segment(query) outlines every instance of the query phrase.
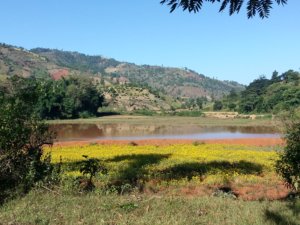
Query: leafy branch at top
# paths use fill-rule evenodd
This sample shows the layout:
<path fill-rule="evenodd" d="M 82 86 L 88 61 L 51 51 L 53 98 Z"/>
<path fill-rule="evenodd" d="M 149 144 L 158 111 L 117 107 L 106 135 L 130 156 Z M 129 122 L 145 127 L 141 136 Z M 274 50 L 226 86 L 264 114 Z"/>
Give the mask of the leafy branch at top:
<path fill-rule="evenodd" d="M 233 15 L 235 13 L 239 13 L 245 1 L 243 0 L 163 0 L 159 3 L 163 4 L 167 4 L 170 8 L 170 12 L 174 12 L 173 11 L 178 8 L 182 8 L 185 12 L 185 10 L 196 13 L 201 10 L 204 2 L 208 2 L 213 3 L 217 2 L 222 4 L 220 5 L 219 12 L 225 11 L 224 10 L 229 7 L 229 15 Z M 260 18 L 267 18 L 269 15 L 273 4 L 283 5 L 287 4 L 288 0 L 248 0 L 246 4 L 247 4 L 247 14 L 248 18 L 251 18 L 258 14 Z"/>

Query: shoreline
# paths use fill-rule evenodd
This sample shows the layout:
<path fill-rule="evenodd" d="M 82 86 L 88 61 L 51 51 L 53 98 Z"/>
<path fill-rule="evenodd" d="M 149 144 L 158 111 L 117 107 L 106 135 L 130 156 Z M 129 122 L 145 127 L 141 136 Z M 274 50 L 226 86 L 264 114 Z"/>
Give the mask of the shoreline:
<path fill-rule="evenodd" d="M 140 146 L 153 145 L 162 146 L 180 144 L 195 144 L 196 142 L 200 144 L 218 144 L 239 145 L 262 146 L 271 146 L 284 145 L 284 140 L 280 138 L 251 138 L 245 139 L 208 139 L 204 140 L 194 139 L 166 139 L 155 139 L 133 140 L 96 140 L 90 139 L 92 140 L 78 141 L 62 141 L 54 142 L 54 146 L 81 146 L 93 144 L 110 145 L 142 145 Z"/>

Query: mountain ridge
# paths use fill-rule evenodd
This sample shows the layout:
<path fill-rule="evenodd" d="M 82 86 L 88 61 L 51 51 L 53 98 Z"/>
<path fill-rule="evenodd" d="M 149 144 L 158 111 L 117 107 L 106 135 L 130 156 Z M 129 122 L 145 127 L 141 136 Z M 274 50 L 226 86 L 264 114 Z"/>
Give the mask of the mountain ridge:
<path fill-rule="evenodd" d="M 97 77 L 112 82 L 131 83 L 137 86 L 146 87 L 158 91 L 176 98 L 191 98 L 204 97 L 208 99 L 218 99 L 227 94 L 232 90 L 239 91 L 243 90 L 245 86 L 233 81 L 222 81 L 205 76 L 187 68 L 182 69 L 174 67 L 169 67 L 146 65 L 137 65 L 133 63 L 123 62 L 111 58 L 107 58 L 99 55 L 93 56 L 88 55 L 74 51 L 64 51 L 55 49 L 43 48 L 35 48 L 30 50 L 5 44 L 0 44 L 0 76 L 5 76 L 18 75 L 26 77 L 32 76 L 41 77 L 51 77 L 55 79 L 72 75 Z"/>

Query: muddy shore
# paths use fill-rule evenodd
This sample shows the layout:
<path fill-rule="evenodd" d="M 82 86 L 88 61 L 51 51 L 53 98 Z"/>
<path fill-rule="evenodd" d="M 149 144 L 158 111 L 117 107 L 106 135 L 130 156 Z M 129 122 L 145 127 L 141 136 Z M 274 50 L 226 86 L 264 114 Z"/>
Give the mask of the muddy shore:
<path fill-rule="evenodd" d="M 53 144 L 56 146 L 64 146 L 83 145 L 96 144 L 94 143 L 105 145 L 124 145 L 133 144 L 133 142 L 138 145 L 154 145 L 161 146 L 179 144 L 192 144 L 196 142 L 201 143 L 214 144 L 212 143 L 219 144 L 232 144 L 241 145 L 264 146 L 270 146 L 283 145 L 284 141 L 279 138 L 249 138 L 247 139 L 220 139 L 198 140 L 185 140 L 163 139 L 159 139 L 137 140 L 132 141 L 128 140 L 98 140 L 78 141 L 56 142 Z"/>

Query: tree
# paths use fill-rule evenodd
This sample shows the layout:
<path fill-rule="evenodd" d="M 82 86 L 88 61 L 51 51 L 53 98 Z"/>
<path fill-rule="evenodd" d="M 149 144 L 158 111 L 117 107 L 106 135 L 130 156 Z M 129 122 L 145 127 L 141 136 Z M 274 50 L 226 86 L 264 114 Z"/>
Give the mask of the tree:
<path fill-rule="evenodd" d="M 283 178 L 286 181 L 287 185 L 298 191 L 300 190 L 300 124 L 299 119 L 288 123 L 286 122 L 285 121 L 286 127 L 286 131 L 285 135 L 286 145 L 283 152 L 280 155 L 279 159 L 276 164 L 276 169 L 277 171 Z"/>
<path fill-rule="evenodd" d="M 280 82 L 280 80 L 279 73 L 275 70 L 272 74 L 272 75 L 271 79 L 272 83 Z"/>
<path fill-rule="evenodd" d="M 223 106 L 222 102 L 218 100 L 217 99 L 214 103 L 213 108 L 213 110 L 219 111 L 222 110 Z"/>
<path fill-rule="evenodd" d="M 203 109 L 203 99 L 198 97 L 197 99 L 196 97 L 196 103 L 199 109 Z"/>
<path fill-rule="evenodd" d="M 104 101 L 104 98 L 102 94 L 97 88 L 96 84 L 93 83 L 92 79 L 74 76 L 71 76 L 67 78 L 55 81 L 50 79 L 40 79 L 36 81 L 39 94 L 38 104 L 36 106 L 36 110 L 40 116 L 44 119 L 55 119 L 70 118 L 87 117 L 94 116 L 98 113 L 98 108 L 101 107 Z"/>
<path fill-rule="evenodd" d="M 248 85 L 245 90 L 241 94 L 241 100 L 239 106 L 239 110 L 244 113 L 248 113 L 254 111 L 260 112 L 264 111 L 263 99 L 262 97 L 270 83 L 270 80 L 269 80 L 263 76 L 260 76 L 260 78 L 255 80 Z"/>
<path fill-rule="evenodd" d="M 232 111 L 234 111 L 236 108 L 236 104 L 234 103 L 229 103 L 228 108 Z"/>
<path fill-rule="evenodd" d="M 13 77 L 11 80 L 0 87 L 0 202 L 17 190 L 24 192 L 28 191 L 36 181 L 43 179 L 52 170 L 49 157 L 46 161 L 42 159 L 43 149 L 43 145 L 51 145 L 53 140 L 53 135 L 46 124 L 41 121 L 35 114 L 34 109 L 38 99 L 37 84 L 30 79 L 26 79 L 17 77 Z"/>
<path fill-rule="evenodd" d="M 65 109 L 69 108 L 65 117 L 77 118 L 78 117 L 88 117 L 96 115 L 99 107 L 102 106 L 104 99 L 103 94 L 99 93 L 96 87 L 93 83 L 91 79 L 78 77 L 71 77 L 66 81 L 67 83 L 66 92 L 64 102 Z"/>
<path fill-rule="evenodd" d="M 222 4 L 221 5 L 219 11 L 220 12 L 224 11 L 228 6 L 229 10 L 229 15 L 233 15 L 235 13 L 239 13 L 245 1 L 243 0 L 163 0 L 159 3 L 163 4 L 167 4 L 170 8 L 170 12 L 172 12 L 177 8 L 181 8 L 185 11 L 186 9 L 187 11 L 196 13 L 200 11 L 204 2 L 208 2 L 213 3 L 217 2 Z M 248 18 L 251 18 L 258 14 L 260 18 L 267 18 L 269 15 L 273 4 L 276 3 L 279 5 L 283 5 L 287 4 L 288 0 L 247 0 L 247 14 Z"/>
<path fill-rule="evenodd" d="M 231 99 L 236 99 L 238 96 L 237 92 L 233 89 L 231 89 L 229 95 L 227 96 Z"/>
<path fill-rule="evenodd" d="M 93 190 L 95 186 L 93 183 L 93 177 L 95 177 L 98 172 L 105 174 L 107 173 L 107 168 L 101 163 L 99 159 L 94 158 L 90 158 L 86 155 L 83 155 L 83 157 L 87 160 L 83 161 L 83 162 L 80 168 L 80 172 L 84 174 L 82 175 L 87 175 L 89 176 L 88 180 L 82 180 L 80 185 L 82 189 L 89 191 L 89 190 Z"/>

